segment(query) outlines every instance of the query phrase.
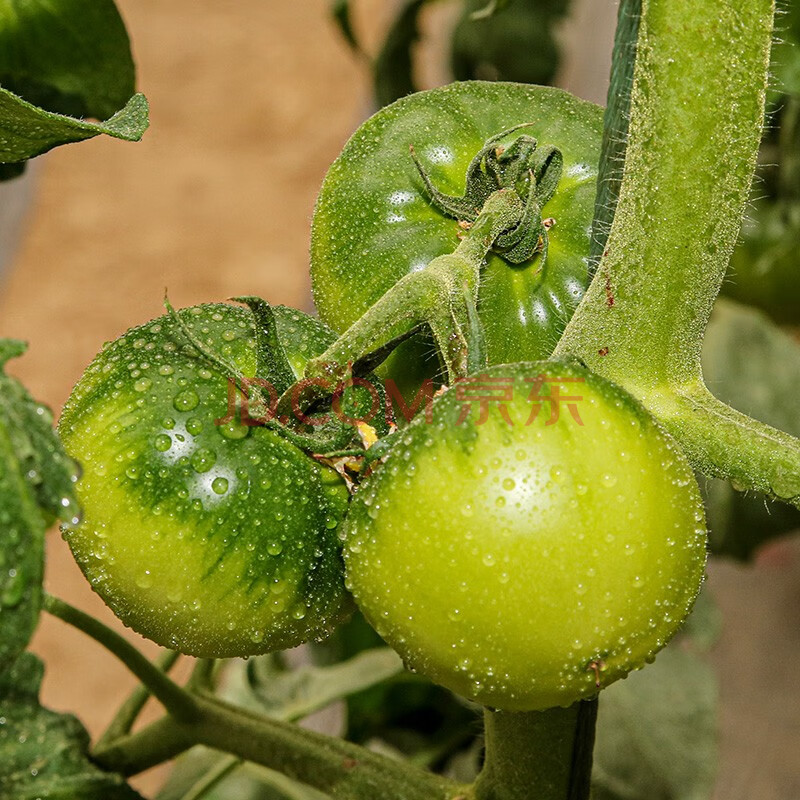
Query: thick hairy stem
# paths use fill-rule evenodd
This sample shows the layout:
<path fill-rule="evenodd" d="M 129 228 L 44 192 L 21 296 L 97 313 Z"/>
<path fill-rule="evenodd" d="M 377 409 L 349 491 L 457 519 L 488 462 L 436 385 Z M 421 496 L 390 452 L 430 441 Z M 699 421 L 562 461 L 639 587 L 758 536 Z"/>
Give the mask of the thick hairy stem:
<path fill-rule="evenodd" d="M 305 374 L 308 379 L 344 378 L 350 364 L 355 364 L 378 352 L 388 357 L 390 350 L 387 346 L 400 341 L 423 326 L 428 326 L 432 331 L 451 383 L 463 374 L 467 364 L 466 339 L 460 325 L 469 317 L 463 303 L 465 287 L 475 298 L 482 263 L 492 245 L 501 234 L 519 223 L 523 209 L 520 199 L 514 190 L 499 190 L 489 197 L 477 219 L 453 253 L 437 257 L 421 271 L 407 274 L 321 355 L 308 363 Z"/>
<path fill-rule="evenodd" d="M 286 722 L 257 715 L 205 695 L 197 695 L 198 713 L 194 721 L 187 725 L 168 716 L 143 731 L 95 754 L 95 758 L 106 768 L 130 775 L 169 758 L 195 744 L 202 744 L 241 759 L 278 771 L 291 778 L 325 792 L 337 800 L 373 800 L 385 797 L 394 800 L 450 800 L 460 793 L 456 784 L 402 761 L 394 760 L 338 738 L 316 733 Z"/>
<path fill-rule="evenodd" d="M 172 758 L 195 744 L 202 744 L 281 772 L 290 777 L 326 792 L 338 800 L 373 800 L 378 797 L 391 797 L 397 800 L 449 800 L 457 795 L 458 787 L 451 782 L 409 764 L 389 758 L 337 738 L 316 733 L 289 723 L 264 717 L 230 705 L 203 693 L 189 692 L 174 683 L 125 639 L 92 617 L 47 594 L 44 605 L 47 611 L 90 636 L 119 658 L 149 689 L 170 714 L 140 732 L 120 739 L 93 752 L 95 759 L 106 768 L 129 776 Z"/>
<path fill-rule="evenodd" d="M 486 757 L 483 769 L 475 785 L 475 800 L 588 800 L 597 704 L 595 699 L 577 702 L 568 708 L 555 708 L 544 711 L 517 713 L 485 710 Z"/>
<path fill-rule="evenodd" d="M 577 355 L 592 369 L 628 389 L 669 426 L 697 468 L 738 482 L 742 488 L 765 489 L 797 504 L 800 491 L 800 445 L 779 432 L 726 409 L 727 424 L 717 427 L 709 421 L 720 414 L 721 404 L 712 404 L 702 388 L 700 357 L 702 337 L 734 247 L 749 194 L 761 133 L 773 19 L 773 0 L 642 0 L 630 99 L 630 118 L 622 183 L 611 230 L 594 279 L 554 353 Z M 783 443 L 781 453 L 772 452 L 776 441 Z"/>
<path fill-rule="evenodd" d="M 147 685 L 141 684 L 135 688 L 119 709 L 109 726 L 97 742 L 96 748 L 101 749 L 130 732 L 135 722 L 148 700 L 153 695 Z M 155 663 L 156 668 L 167 674 L 179 658 L 180 654 L 174 651 L 166 651 L 159 656 Z"/>

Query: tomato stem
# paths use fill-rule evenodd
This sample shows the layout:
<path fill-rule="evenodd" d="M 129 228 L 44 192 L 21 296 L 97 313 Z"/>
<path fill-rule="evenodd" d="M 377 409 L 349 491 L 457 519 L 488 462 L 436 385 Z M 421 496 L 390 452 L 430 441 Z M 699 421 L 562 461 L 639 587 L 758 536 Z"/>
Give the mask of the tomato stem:
<path fill-rule="evenodd" d="M 194 745 L 202 744 L 233 756 L 280 772 L 288 777 L 327 793 L 336 800 L 374 800 L 382 797 L 409 800 L 448 800 L 459 795 L 461 786 L 409 763 L 390 758 L 343 740 L 301 728 L 291 723 L 265 717 L 226 703 L 209 695 L 195 695 L 198 714 L 192 722 L 185 723 L 168 716 L 137 733 L 121 740 L 93 755 L 104 767 L 129 776 L 172 758 Z"/>
<path fill-rule="evenodd" d="M 130 732 L 136 720 L 143 709 L 147 701 L 152 695 L 150 689 L 144 684 L 140 684 L 132 692 L 119 709 L 106 730 L 97 742 L 96 748 L 101 749 Z M 165 651 L 156 658 L 155 666 L 166 675 L 181 656 L 176 651 Z"/>
<path fill-rule="evenodd" d="M 593 281 L 565 331 L 553 355 L 578 355 L 591 369 L 621 385 L 641 400 L 682 444 L 696 469 L 735 481 L 741 488 L 756 489 L 796 504 L 800 503 L 800 442 L 717 402 L 703 385 L 700 361 L 702 339 L 715 297 L 720 289 L 748 199 L 761 135 L 773 20 L 773 0 L 642 0 L 634 57 L 633 80 L 630 91 L 630 117 L 623 175 L 610 233 Z"/>
<path fill-rule="evenodd" d="M 421 270 L 407 274 L 396 284 L 319 357 L 308 362 L 305 378 L 345 379 L 353 366 L 357 367 L 378 352 L 384 359 L 395 345 L 425 326 L 430 327 L 444 363 L 448 384 L 466 374 L 468 369 L 468 347 L 464 331 L 469 326 L 471 316 L 464 300 L 465 288 L 475 303 L 481 266 L 488 252 L 499 236 L 519 223 L 523 212 L 522 202 L 515 190 L 503 189 L 491 194 L 477 218 L 453 253 L 437 257 Z"/>
<path fill-rule="evenodd" d="M 50 594 L 44 594 L 43 607 L 47 612 L 91 637 L 120 659 L 149 690 L 156 699 L 177 719 L 190 722 L 196 717 L 197 711 L 195 702 L 191 695 L 175 683 L 157 666 L 151 662 L 136 648 L 120 635 L 98 620 Z"/>
<path fill-rule="evenodd" d="M 485 710 L 484 715 L 486 750 L 484 767 L 475 784 L 475 800 L 588 800 L 597 705 L 597 698 L 578 702 L 567 708 L 557 708 L 533 712 L 508 712 Z"/>

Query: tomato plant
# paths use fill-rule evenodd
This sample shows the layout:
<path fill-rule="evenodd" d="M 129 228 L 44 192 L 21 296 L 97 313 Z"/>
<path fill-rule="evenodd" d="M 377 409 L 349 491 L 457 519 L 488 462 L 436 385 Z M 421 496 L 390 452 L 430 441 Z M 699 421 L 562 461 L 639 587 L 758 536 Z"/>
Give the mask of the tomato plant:
<path fill-rule="evenodd" d="M 711 797 L 716 686 L 701 653 L 714 637 L 714 607 L 700 590 L 706 557 L 704 515 L 693 471 L 717 480 L 707 492 L 717 551 L 746 557 L 771 531 L 741 531 L 752 512 L 729 493 L 745 490 L 800 509 L 800 449 L 795 418 L 776 407 L 797 394 L 791 378 L 800 350 L 759 318 L 723 310 L 701 370 L 701 345 L 746 209 L 763 125 L 773 14 L 771 0 L 622 0 L 606 112 L 553 88 L 470 82 L 412 95 L 379 112 L 356 132 L 324 181 L 312 232 L 312 279 L 323 322 L 255 298 L 176 311 L 133 329 L 101 350 L 76 386 L 54 436 L 48 414 L 13 378 L 0 374 L 0 745 L 0 796 L 136 798 L 125 779 L 184 753 L 160 797 L 165 800 L 267 796 L 340 800 L 564 800 Z M 50 145 L 103 132 L 135 139 L 144 127 L 141 96 L 100 125 L 57 115 L 21 96 L 31 90 L 87 115 L 99 107 L 62 75 L 63 50 L 30 46 L 80 28 L 81 1 L 57 7 L 31 0 L 20 19 L 20 60 L 1 64 L 0 159 L 6 175 Z M 141 682 L 93 746 L 76 720 L 40 706 L 41 663 L 26 650 L 41 609 L 82 631 L 122 660 Z M 125 623 L 169 649 L 151 662 L 126 636 L 42 590 L 44 527 L 55 516 L 91 584 Z M 409 425 L 393 428 L 374 368 L 413 392 L 437 367 L 418 353 L 433 344 L 442 369 L 407 408 Z M 323 734 L 294 723 L 330 707 L 347 715 L 344 736 Z M 400 11 L 406 56 L 424 0 L 409 0 Z M 200 657 L 183 684 L 168 674 L 180 651 Z M 741 336 L 756 341 L 747 371 L 729 363 Z M 355 602 L 361 610 L 330 639 L 287 654 L 285 648 L 325 636 L 344 620 Z M 150 695 L 164 708 L 155 723 L 135 725 Z M 21 343 L 0 339 L 0 363 L 22 352 Z M 108 109 L 133 89 L 124 68 Z M 0 34 L 7 19 L 18 4 L 0 1 Z M 775 409 L 762 400 L 762 384 L 775 390 Z M 491 0 L 478 14 L 490 18 L 504 0 Z M 778 430 L 726 404 L 757 411 Z M 752 395 L 736 390 L 747 375 Z"/>
<path fill-rule="evenodd" d="M 350 611 L 344 592 L 336 531 L 347 504 L 347 489 L 336 471 L 315 461 L 275 431 L 229 418 L 230 378 L 198 352 L 172 318 L 165 316 L 130 331 L 103 349 L 81 379 L 66 406 L 58 428 L 68 453 L 87 467 L 77 489 L 84 516 L 80 524 L 65 529 L 65 537 L 92 586 L 126 624 L 164 646 L 204 657 L 240 656 L 288 647 L 324 635 Z M 180 313 L 189 330 L 248 377 L 256 376 L 257 353 L 252 314 L 243 309 L 221 304 L 194 307 Z M 317 322 L 291 309 L 274 308 L 278 334 L 287 356 L 298 368 L 330 340 L 330 334 Z"/>

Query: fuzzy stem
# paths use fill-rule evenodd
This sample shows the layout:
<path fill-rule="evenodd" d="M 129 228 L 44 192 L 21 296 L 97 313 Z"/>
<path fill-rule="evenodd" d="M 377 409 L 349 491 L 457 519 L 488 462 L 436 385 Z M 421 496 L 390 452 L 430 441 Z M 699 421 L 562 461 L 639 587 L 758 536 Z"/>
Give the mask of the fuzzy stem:
<path fill-rule="evenodd" d="M 145 684 L 140 684 L 131 693 L 119 709 L 106 730 L 97 742 L 96 748 L 101 749 L 130 732 L 135 722 L 148 700 L 152 695 L 150 690 Z M 166 675 L 179 658 L 180 654 L 174 651 L 166 651 L 157 658 L 155 666 Z"/>
<path fill-rule="evenodd" d="M 475 784 L 475 800 L 588 800 L 597 704 L 597 699 L 577 702 L 568 708 L 555 708 L 544 711 L 518 713 L 486 710 L 484 715 L 486 744 L 486 755 L 483 769 Z"/>
<path fill-rule="evenodd" d="M 151 662 L 136 648 L 120 635 L 93 617 L 48 594 L 44 595 L 43 607 L 47 612 L 91 637 L 119 658 L 128 668 L 149 690 L 152 694 L 176 719 L 190 722 L 196 717 L 196 707 L 192 696 L 170 679 L 164 672 Z"/>
<path fill-rule="evenodd" d="M 760 141 L 772 30 L 773 0 L 642 0 L 630 103 L 630 121 L 622 184 L 609 238 L 592 282 L 553 355 L 577 355 L 594 371 L 618 383 L 640 399 L 674 434 L 698 469 L 736 481 L 743 488 L 758 488 L 797 504 L 800 500 L 800 442 L 727 409 L 709 397 L 702 383 L 700 357 L 703 333 L 733 250 L 748 197 Z M 715 428 L 715 417 L 726 423 Z"/>
<path fill-rule="evenodd" d="M 400 341 L 423 326 L 428 325 L 432 330 L 448 373 L 448 381 L 452 383 L 466 368 L 465 340 L 461 327 L 469 315 L 464 308 L 463 290 L 465 286 L 474 296 L 477 290 L 481 266 L 489 250 L 499 235 L 519 223 L 523 208 L 518 195 L 512 190 L 498 190 L 488 198 L 479 216 L 453 253 L 438 257 L 420 271 L 407 274 L 385 294 L 335 342 L 321 355 L 307 363 L 306 378 L 342 378 L 351 364 L 361 361 L 377 351 L 388 355 L 387 345 Z"/>
<path fill-rule="evenodd" d="M 195 744 L 202 744 L 241 759 L 278 771 L 291 778 L 327 793 L 336 800 L 374 800 L 380 796 L 400 800 L 449 800 L 459 795 L 459 787 L 454 783 L 407 763 L 389 758 L 340 739 L 300 728 L 293 724 L 255 714 L 206 695 L 196 695 L 197 715 L 191 723 L 183 723 L 169 717 L 93 755 L 106 768 L 129 776 L 172 757 Z"/>
<path fill-rule="evenodd" d="M 456 795 L 458 787 L 453 783 L 424 770 L 370 751 L 360 746 L 301 728 L 293 724 L 265 717 L 225 703 L 212 696 L 187 692 L 172 681 L 124 638 L 87 614 L 50 595 L 45 595 L 44 607 L 48 612 L 92 637 L 120 659 L 150 690 L 170 714 L 140 732 L 96 750 L 93 757 L 106 768 L 129 776 L 174 757 L 195 744 L 202 744 L 281 772 L 290 777 L 326 792 L 337 800 L 373 800 L 377 797 L 391 797 L 397 800 L 448 800 Z"/>

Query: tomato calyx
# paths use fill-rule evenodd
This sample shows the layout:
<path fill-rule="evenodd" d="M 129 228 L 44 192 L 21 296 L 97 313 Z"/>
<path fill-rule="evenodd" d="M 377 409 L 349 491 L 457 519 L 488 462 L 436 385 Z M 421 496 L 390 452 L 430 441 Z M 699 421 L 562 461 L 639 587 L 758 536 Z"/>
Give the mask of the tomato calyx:
<path fill-rule="evenodd" d="M 201 357 L 223 373 L 247 402 L 247 425 L 264 427 L 274 431 L 293 445 L 313 456 L 325 458 L 345 452 L 352 456 L 364 449 L 358 427 L 335 415 L 314 418 L 309 414 L 296 415 L 281 412 L 280 400 L 296 391 L 297 385 L 291 365 L 278 335 L 277 325 L 272 308 L 265 300 L 252 296 L 231 298 L 247 306 L 253 314 L 256 337 L 256 373 L 254 378 L 248 378 L 233 363 L 201 342 L 190 329 L 165 296 L 164 303 L 167 312 L 183 335 L 198 352 Z"/>
<path fill-rule="evenodd" d="M 542 219 L 542 208 L 555 194 L 563 169 L 563 155 L 557 147 L 550 145 L 539 146 L 537 139 L 524 133 L 508 145 L 501 145 L 502 140 L 522 128 L 530 127 L 531 123 L 521 123 L 490 137 L 468 165 L 465 180 L 465 190 L 462 196 L 446 195 L 436 188 L 412 145 L 409 151 L 434 208 L 444 215 L 458 220 L 464 229 L 476 221 L 488 199 L 496 190 L 513 189 L 523 202 L 523 214 L 517 225 L 499 235 L 492 245 L 492 249 L 510 264 L 519 264 L 529 260 L 537 253 L 541 253 L 542 263 L 547 257 L 547 232 L 554 221 Z"/>

